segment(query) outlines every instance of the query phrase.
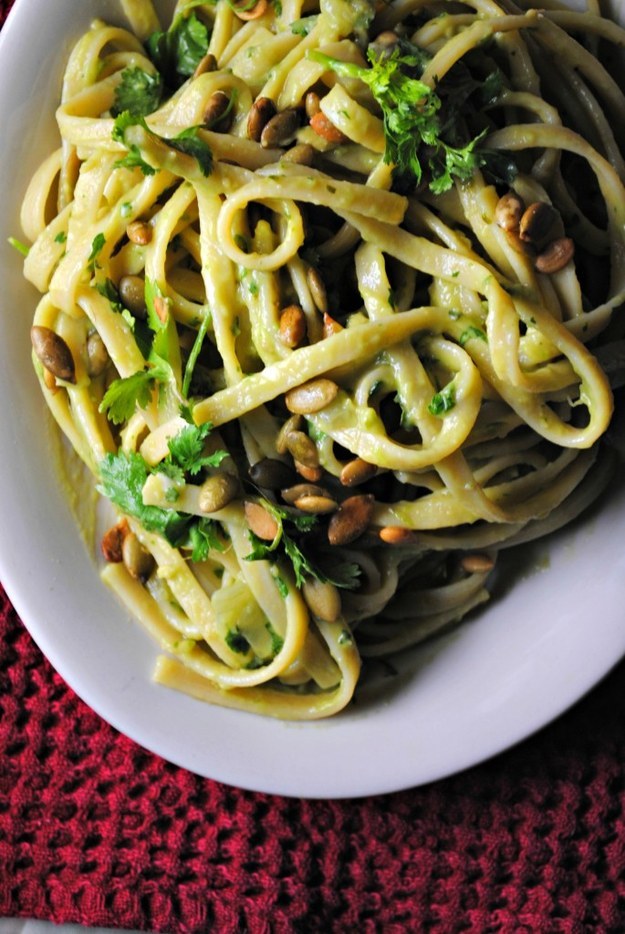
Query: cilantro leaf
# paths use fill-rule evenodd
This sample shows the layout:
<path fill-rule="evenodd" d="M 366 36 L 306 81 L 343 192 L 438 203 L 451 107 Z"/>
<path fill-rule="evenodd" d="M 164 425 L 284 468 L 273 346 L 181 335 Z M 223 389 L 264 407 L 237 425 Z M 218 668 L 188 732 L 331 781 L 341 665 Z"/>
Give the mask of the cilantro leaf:
<path fill-rule="evenodd" d="M 362 80 L 370 89 L 382 111 L 386 144 L 384 161 L 394 165 L 400 175 L 412 177 L 419 183 L 423 175 L 425 158 L 431 174 L 430 189 L 436 193 L 446 192 L 452 185 L 455 177 L 465 181 L 485 161 L 477 146 L 482 134 L 462 146 L 452 145 L 443 138 L 445 126 L 440 115 L 442 101 L 436 92 L 414 75 L 421 73 L 424 62 L 423 54 L 412 45 L 408 50 L 400 44 L 389 54 L 377 54 L 371 47 L 368 52 L 370 68 L 340 61 L 317 51 L 308 52 L 309 57 L 335 71 L 338 75 Z"/>
<path fill-rule="evenodd" d="M 186 17 L 183 10 L 174 20 L 167 32 L 156 32 L 148 38 L 147 47 L 150 57 L 158 69 L 165 77 L 166 83 L 175 90 L 193 73 L 207 52 L 210 37 L 208 27 L 193 13 Z"/>
<path fill-rule="evenodd" d="M 116 161 L 115 166 L 131 167 L 139 167 L 144 175 L 154 175 L 157 170 L 143 158 L 140 147 L 136 142 L 127 143 L 126 133 L 129 128 L 137 126 L 143 130 L 147 137 L 161 144 L 193 158 L 197 161 L 202 175 L 206 177 L 212 172 L 213 160 L 212 152 L 209 146 L 198 134 L 201 127 L 195 126 L 184 130 L 174 138 L 161 137 L 149 128 L 143 116 L 133 114 L 128 111 L 124 111 L 116 117 L 111 138 L 127 147 L 129 153 L 124 157 Z M 151 154 L 156 161 L 158 157 L 158 150 Z"/>
<path fill-rule="evenodd" d="M 126 310 L 120 299 L 119 291 L 112 280 L 107 277 L 104 283 L 97 283 L 95 287 L 99 294 L 106 298 L 109 302 L 114 311 L 123 314 Z"/>
<path fill-rule="evenodd" d="M 221 449 L 208 456 L 203 456 L 204 443 L 213 428 L 208 422 L 202 425 L 198 426 L 189 424 L 184 426 L 177 435 L 169 439 L 168 446 L 173 463 L 192 476 L 196 476 L 204 467 L 218 467 L 229 453 Z"/>
<path fill-rule="evenodd" d="M 358 586 L 360 568 L 353 564 L 339 564 L 330 575 L 313 563 L 302 549 L 294 537 L 285 530 L 285 524 L 291 524 L 297 532 L 310 532 L 317 523 L 317 516 L 301 514 L 294 510 L 288 510 L 266 500 L 262 500 L 262 506 L 277 520 L 278 532 L 274 541 L 270 543 L 264 542 L 251 532 L 249 534 L 252 550 L 245 560 L 266 560 L 275 561 L 281 552 L 291 563 L 297 588 L 301 589 L 309 576 L 323 583 L 328 582 L 345 589 L 353 589 Z"/>
<path fill-rule="evenodd" d="M 95 268 L 100 268 L 97 262 L 97 258 L 106 244 L 106 240 L 104 234 L 100 232 L 93 238 L 91 250 L 88 260 L 88 268 L 91 273 L 95 273 Z"/>
<path fill-rule="evenodd" d="M 196 126 L 183 131 L 175 137 L 167 139 L 163 138 L 163 141 L 172 148 L 182 153 L 190 156 L 196 159 L 203 175 L 206 177 L 210 175 L 213 167 L 213 158 L 211 149 L 205 141 L 198 137 L 198 130 L 201 128 Z"/>
<path fill-rule="evenodd" d="M 124 69 L 121 76 L 121 81 L 115 91 L 115 97 L 111 112 L 112 116 L 116 117 L 123 112 L 127 112 L 135 116 L 144 116 L 156 110 L 160 104 L 163 87 L 160 73 L 151 74 L 138 67 Z"/>
<path fill-rule="evenodd" d="M 191 525 L 189 529 L 189 539 L 192 550 L 192 561 L 196 562 L 200 562 L 204 561 L 208 558 L 210 551 L 215 550 L 220 552 L 224 552 L 224 545 L 220 536 L 218 523 L 213 520 L 206 518 L 200 518 L 197 522 Z"/>
<path fill-rule="evenodd" d="M 435 416 L 441 416 L 455 407 L 456 401 L 455 385 L 453 380 L 434 395 L 428 406 L 428 411 Z"/>
<path fill-rule="evenodd" d="M 171 375 L 171 370 L 166 361 L 156 357 L 150 361 L 150 365 L 128 377 L 118 379 L 112 382 L 105 394 L 99 406 L 99 411 L 107 414 L 108 419 L 115 424 L 121 424 L 129 419 L 134 413 L 136 406 L 144 407 L 149 404 L 154 387 L 157 382 L 169 379 Z"/>
<path fill-rule="evenodd" d="M 107 454 L 99 465 L 100 479 L 98 490 L 125 513 L 138 519 L 146 530 L 157 532 L 165 536 L 171 544 L 178 544 L 186 535 L 189 518 L 172 510 L 167 510 L 154 506 L 146 506 L 143 502 L 142 491 L 148 476 L 148 467 L 141 454 L 121 452 L 117 454 Z"/>
<path fill-rule="evenodd" d="M 475 326 L 471 325 L 463 331 L 459 338 L 459 342 L 461 346 L 465 346 L 468 341 L 472 339 L 480 339 L 484 341 L 487 341 L 486 333 L 481 329 Z"/>

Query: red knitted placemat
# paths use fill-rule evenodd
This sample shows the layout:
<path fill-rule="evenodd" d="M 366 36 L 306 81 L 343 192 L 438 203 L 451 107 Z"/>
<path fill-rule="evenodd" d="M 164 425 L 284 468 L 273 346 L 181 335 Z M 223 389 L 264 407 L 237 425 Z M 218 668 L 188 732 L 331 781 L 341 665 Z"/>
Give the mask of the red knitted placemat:
<path fill-rule="evenodd" d="M 42 657 L 0 587 L 0 914 L 103 926 L 198 934 L 280 934 L 318 932 L 403 934 L 407 932 L 534 934 L 624 934 L 625 922 L 625 664 L 621 664 L 587 699 L 536 737 L 491 762 L 425 788 L 375 798 L 338 802 L 301 801 L 244 792 L 198 777 L 147 752 L 109 726 L 79 700 Z M 0 24 L 11 4 L 0 0 Z"/>
<path fill-rule="evenodd" d="M 425 788 L 356 801 L 301 801 L 245 792 L 201 778 L 148 753 L 102 721 L 80 701 L 43 658 L 0 589 L 0 915 L 45 918 L 55 921 L 179 932 L 215 932 L 219 934 L 286 934 L 290 932 L 440 932 L 506 932 L 622 933 L 625 929 L 625 665 L 620 665 L 587 699 L 541 734 L 491 762 Z"/>

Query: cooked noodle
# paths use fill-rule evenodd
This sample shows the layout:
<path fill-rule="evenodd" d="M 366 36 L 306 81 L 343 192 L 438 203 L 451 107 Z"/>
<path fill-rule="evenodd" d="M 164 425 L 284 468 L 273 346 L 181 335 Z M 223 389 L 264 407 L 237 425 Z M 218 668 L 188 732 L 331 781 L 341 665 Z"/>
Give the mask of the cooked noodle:
<path fill-rule="evenodd" d="M 334 714 L 351 701 L 363 659 L 397 654 L 457 622 L 488 598 L 487 581 L 501 549 L 547 534 L 571 521 L 597 497 L 610 478 L 612 457 L 603 439 L 614 407 L 610 385 L 623 382 L 623 326 L 615 314 L 625 298 L 625 132 L 619 130 L 625 98 L 609 67 L 625 31 L 595 12 L 573 13 L 560 4 L 502 0 L 396 0 L 387 4 L 348 0 L 179 3 L 167 28 L 159 22 L 150 0 L 120 0 L 129 29 L 95 20 L 69 56 L 57 115 L 62 145 L 39 168 L 25 196 L 21 223 L 30 245 L 24 273 L 43 295 L 34 316 L 33 361 L 53 417 L 120 515 L 104 537 L 102 576 L 162 646 L 155 680 L 208 701 L 283 718 L 313 719 Z M 392 150 L 394 117 L 368 78 L 391 59 L 400 63 L 394 77 L 423 88 L 401 119 L 429 120 L 440 137 L 414 137 L 411 157 L 404 125 Z"/>

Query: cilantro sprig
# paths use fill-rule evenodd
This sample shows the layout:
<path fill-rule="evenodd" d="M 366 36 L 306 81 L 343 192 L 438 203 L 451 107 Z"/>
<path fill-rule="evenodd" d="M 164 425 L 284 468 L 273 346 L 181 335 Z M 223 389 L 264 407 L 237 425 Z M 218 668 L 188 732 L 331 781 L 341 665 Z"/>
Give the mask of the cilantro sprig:
<path fill-rule="evenodd" d="M 175 90 L 189 77 L 193 74 L 198 65 L 207 52 L 210 36 L 207 26 L 194 13 L 184 15 L 189 9 L 200 4 L 199 0 L 198 3 L 191 3 L 176 17 L 167 31 L 154 33 L 148 38 L 147 47 L 150 58 L 164 77 L 167 85 Z"/>
<path fill-rule="evenodd" d="M 112 116 L 116 117 L 125 111 L 135 116 L 146 116 L 157 109 L 161 101 L 163 90 L 162 78 L 158 72 L 151 74 L 138 67 L 124 69 L 121 75 L 121 80 L 115 91 L 114 105 L 110 108 Z"/>
<path fill-rule="evenodd" d="M 128 150 L 127 155 L 116 161 L 115 166 L 131 168 L 139 167 L 144 175 L 154 175 L 157 169 L 145 159 L 139 144 L 131 139 L 127 139 L 127 131 L 133 127 L 138 127 L 143 131 L 144 139 L 150 140 L 181 153 L 190 156 L 196 160 L 203 176 L 207 177 L 212 172 L 213 160 L 212 152 L 208 144 L 198 135 L 201 127 L 195 126 L 184 130 L 179 134 L 172 138 L 161 137 L 149 128 L 143 116 L 134 114 L 127 110 L 121 113 L 116 117 L 112 133 L 113 140 L 122 143 Z"/>
<path fill-rule="evenodd" d="M 158 466 L 152 468 L 139 453 L 121 451 L 116 454 L 108 453 L 99 464 L 100 483 L 97 490 L 120 508 L 122 512 L 139 520 L 145 529 L 162 535 L 172 546 L 190 548 L 192 560 L 197 562 L 205 560 L 211 550 L 223 551 L 224 545 L 218 522 L 204 517 L 197 517 L 171 509 L 144 504 L 142 492 L 150 474 L 161 472 L 185 483 L 186 474 L 195 477 L 206 467 L 217 467 L 229 454 L 221 449 L 206 457 L 203 453 L 205 442 L 211 430 L 211 426 L 206 424 L 199 427 L 189 424 L 168 442 L 169 454 Z"/>
<path fill-rule="evenodd" d="M 114 424 L 122 424 L 134 414 L 136 407 L 144 408 L 150 403 L 153 391 L 157 384 L 167 381 L 172 377 L 171 368 L 167 362 L 155 354 L 151 354 L 144 368 L 127 377 L 117 379 L 112 382 L 106 392 L 99 406 L 99 411 L 106 414 L 109 420 Z"/>
<path fill-rule="evenodd" d="M 438 94 L 415 75 L 421 73 L 424 62 L 422 53 L 417 48 L 408 50 L 399 44 L 390 54 L 377 54 L 371 47 L 368 51 L 369 67 L 341 61 L 316 50 L 309 52 L 309 57 L 344 77 L 360 79 L 368 86 L 382 111 L 386 144 L 384 161 L 393 164 L 401 175 L 411 175 L 419 184 L 423 175 L 425 162 L 431 176 L 429 187 L 435 193 L 441 193 L 452 187 L 454 179 L 469 180 L 477 168 L 484 164 L 485 158 L 478 146 L 486 131 L 479 134 L 464 145 L 453 144 L 444 138 L 444 122 L 441 118 L 442 101 Z"/>
<path fill-rule="evenodd" d="M 253 532 L 249 533 L 252 549 L 246 560 L 275 560 L 281 555 L 287 558 L 292 565 L 297 587 L 301 589 L 309 576 L 323 583 L 331 583 L 340 588 L 347 589 L 357 589 L 359 582 L 360 569 L 358 565 L 350 563 L 340 563 L 334 567 L 332 575 L 328 574 L 311 561 L 295 539 L 294 534 L 310 532 L 317 523 L 317 516 L 298 513 L 294 510 L 287 510 L 267 500 L 262 499 L 261 504 L 275 520 L 277 525 L 277 532 L 273 541 L 269 543 L 260 539 Z"/>

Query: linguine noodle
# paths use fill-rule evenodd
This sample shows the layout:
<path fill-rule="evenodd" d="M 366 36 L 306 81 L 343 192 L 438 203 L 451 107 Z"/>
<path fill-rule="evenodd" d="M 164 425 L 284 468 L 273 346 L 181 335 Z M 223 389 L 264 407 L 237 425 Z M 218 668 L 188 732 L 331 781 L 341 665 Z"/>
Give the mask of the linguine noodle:
<path fill-rule="evenodd" d="M 154 679 L 204 700 L 282 718 L 313 719 L 335 714 L 352 699 L 363 661 L 392 656 L 453 625 L 489 598 L 487 584 L 500 550 L 550 533 L 576 518 L 605 488 L 614 460 L 604 440 L 625 360 L 619 309 L 625 297 L 625 134 L 619 127 L 625 103 L 612 66 L 625 32 L 595 10 L 575 14 L 559 3 L 518 0 L 392 0 L 177 2 L 171 23 L 160 23 L 150 0 L 120 0 L 128 29 L 96 20 L 69 55 L 57 118 L 62 143 L 32 178 L 22 209 L 26 276 L 42 294 L 33 321 L 33 361 L 50 412 L 118 514 L 103 538 L 103 579 L 162 646 Z"/>

